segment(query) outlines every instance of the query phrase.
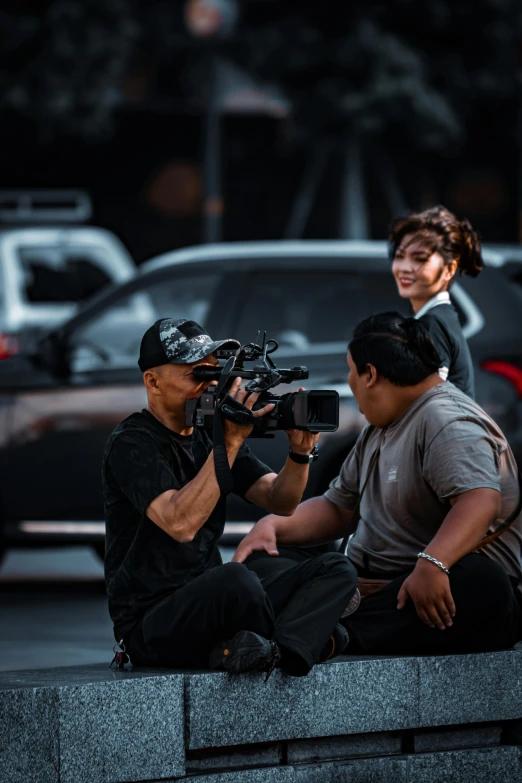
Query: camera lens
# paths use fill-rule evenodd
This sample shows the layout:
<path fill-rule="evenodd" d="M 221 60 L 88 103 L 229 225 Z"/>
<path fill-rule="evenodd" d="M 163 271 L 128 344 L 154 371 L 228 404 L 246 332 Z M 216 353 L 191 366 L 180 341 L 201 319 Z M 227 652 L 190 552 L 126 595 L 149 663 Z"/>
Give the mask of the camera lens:
<path fill-rule="evenodd" d="M 314 424 L 321 420 L 321 403 L 319 399 L 315 397 L 308 397 L 308 403 L 307 420 L 308 424 Z"/>
<path fill-rule="evenodd" d="M 294 426 L 299 429 L 315 432 L 332 432 L 338 429 L 338 418 L 339 398 L 336 391 L 325 391 L 311 390 L 295 393 L 293 409 Z"/>

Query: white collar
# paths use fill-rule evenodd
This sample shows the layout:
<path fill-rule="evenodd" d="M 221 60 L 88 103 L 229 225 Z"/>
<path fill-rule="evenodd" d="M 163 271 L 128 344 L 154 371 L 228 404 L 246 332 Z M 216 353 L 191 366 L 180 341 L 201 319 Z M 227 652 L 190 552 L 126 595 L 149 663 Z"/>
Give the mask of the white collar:
<path fill-rule="evenodd" d="M 451 303 L 449 292 L 445 291 L 438 293 L 427 302 L 425 304 L 414 316 L 415 319 L 419 319 L 421 317 L 433 308 L 441 304 Z"/>

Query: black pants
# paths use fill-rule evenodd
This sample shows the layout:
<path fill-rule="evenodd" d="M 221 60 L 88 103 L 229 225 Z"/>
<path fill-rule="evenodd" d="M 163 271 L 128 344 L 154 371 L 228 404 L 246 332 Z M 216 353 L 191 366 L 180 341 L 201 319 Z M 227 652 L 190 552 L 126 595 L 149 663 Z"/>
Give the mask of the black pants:
<path fill-rule="evenodd" d="M 451 627 L 442 631 L 437 628 L 431 628 L 419 620 L 411 598 L 403 609 L 397 611 L 397 595 L 403 582 L 410 572 L 400 575 L 381 591 L 364 599 L 356 613 L 346 619 L 345 624 L 353 641 L 350 651 L 377 654 L 392 653 L 445 654 L 490 651 L 509 648 L 522 638 L 522 610 L 516 590 L 503 568 L 486 556 L 471 553 L 452 566 L 449 578 L 451 591 L 456 607 L 456 613 Z"/>
<path fill-rule="evenodd" d="M 419 619 L 411 598 L 403 609 L 397 610 L 397 596 L 402 584 L 411 571 L 401 574 L 379 592 L 364 599 L 355 613 L 343 621 L 350 634 L 349 654 L 448 654 L 499 650 L 511 647 L 522 638 L 522 596 L 502 567 L 483 555 L 469 554 L 451 567 L 450 586 L 457 610 L 452 627 L 441 630 L 429 627 Z M 280 550 L 280 557 L 284 552 L 284 561 L 263 553 L 255 553 L 246 563 L 258 573 L 277 573 L 283 564 L 302 560 L 307 557 L 306 550 Z M 383 578 L 384 574 L 360 573 L 361 577 L 375 576 Z"/>
<path fill-rule="evenodd" d="M 329 637 L 356 588 L 357 573 L 353 565 L 338 553 L 328 553 L 299 562 L 291 562 L 283 569 L 273 569 L 270 574 L 260 578 L 243 564 L 231 563 L 212 569 L 166 597 L 149 609 L 124 640 L 133 664 L 178 667 L 206 667 L 210 648 L 221 639 L 228 639 L 240 630 L 250 630 L 278 643 L 282 651 L 282 669 L 299 677 L 309 672 Z"/>

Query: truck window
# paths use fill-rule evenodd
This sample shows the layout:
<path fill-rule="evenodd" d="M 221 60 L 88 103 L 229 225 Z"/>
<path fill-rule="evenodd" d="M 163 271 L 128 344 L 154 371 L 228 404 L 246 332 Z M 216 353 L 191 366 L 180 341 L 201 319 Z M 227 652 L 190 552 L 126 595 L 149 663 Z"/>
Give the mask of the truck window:
<path fill-rule="evenodd" d="M 22 296 L 28 303 L 71 303 L 83 301 L 96 293 L 113 280 L 102 267 L 95 257 L 89 256 L 86 251 L 77 251 L 55 247 L 29 247 L 18 250 L 23 274 L 23 284 Z"/>

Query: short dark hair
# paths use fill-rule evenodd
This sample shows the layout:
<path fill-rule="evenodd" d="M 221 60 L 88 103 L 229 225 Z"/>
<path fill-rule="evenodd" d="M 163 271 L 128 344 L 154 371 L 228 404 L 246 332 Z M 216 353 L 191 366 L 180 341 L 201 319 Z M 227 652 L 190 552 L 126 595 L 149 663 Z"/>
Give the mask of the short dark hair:
<path fill-rule="evenodd" d="M 358 324 L 355 329 L 353 338 L 347 346 L 359 374 L 364 373 L 370 363 L 379 373 L 393 384 L 399 386 L 417 385 L 440 368 L 442 361 L 425 327 L 413 317 L 405 317 L 397 312 L 387 312 L 371 316 Z"/>

